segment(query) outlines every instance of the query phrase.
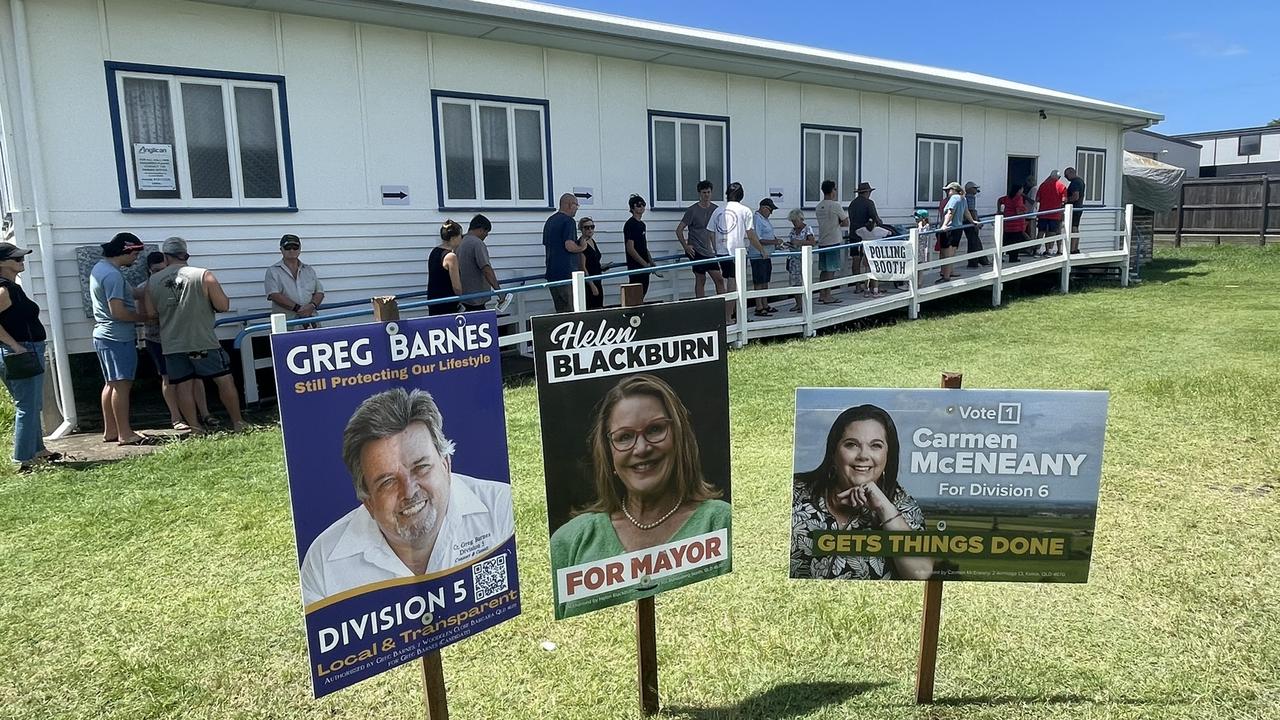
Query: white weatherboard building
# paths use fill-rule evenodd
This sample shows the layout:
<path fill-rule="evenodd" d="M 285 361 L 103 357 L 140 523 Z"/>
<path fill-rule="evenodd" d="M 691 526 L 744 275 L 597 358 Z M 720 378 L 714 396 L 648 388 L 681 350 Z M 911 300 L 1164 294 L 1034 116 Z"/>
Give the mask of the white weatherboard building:
<path fill-rule="evenodd" d="M 672 231 L 700 179 L 743 182 L 751 203 L 774 192 L 782 227 L 787 209 L 816 205 L 822 179 L 835 179 L 846 202 L 859 181 L 871 181 L 882 218 L 903 222 L 915 207 L 936 208 L 942 184 L 954 180 L 981 183 L 980 212 L 990 213 L 1010 181 L 1075 164 L 1088 184 L 1087 205 L 1115 205 L 1120 200 L 1122 133 L 1161 120 L 1159 114 L 988 77 L 531 3 L 448 0 L 0 0 L 0 94 L 5 190 L 16 243 L 37 248 L 25 277 L 51 326 L 66 427 L 75 423 L 67 356 L 92 350 L 75 251 L 128 229 L 152 244 L 176 233 L 190 240 L 194 264 L 215 269 L 239 313 L 265 311 L 262 272 L 278 258 L 278 238 L 287 231 L 304 238 L 304 260 L 318 268 L 332 302 L 425 288 L 426 259 L 442 221 L 484 213 L 495 223 L 488 244 L 500 279 L 542 270 L 541 226 L 560 192 L 590 194 L 579 213 L 596 218 L 607 259 L 622 261 L 621 227 L 631 192 L 647 197 L 650 246 L 656 256 L 678 250 Z"/>

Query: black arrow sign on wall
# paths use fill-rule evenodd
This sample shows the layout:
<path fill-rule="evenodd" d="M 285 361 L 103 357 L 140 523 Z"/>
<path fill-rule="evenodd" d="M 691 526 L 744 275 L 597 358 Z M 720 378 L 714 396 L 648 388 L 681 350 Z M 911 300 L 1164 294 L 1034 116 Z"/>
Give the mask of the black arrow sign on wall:
<path fill-rule="evenodd" d="M 389 193 L 385 192 L 381 194 L 384 199 L 396 198 L 399 199 L 404 199 L 408 197 L 408 194 L 402 191 L 393 193 Z"/>
<path fill-rule="evenodd" d="M 784 193 L 780 192 L 770 192 L 770 197 L 778 198 L 782 198 Z"/>
<path fill-rule="evenodd" d="M 589 192 L 576 192 L 573 193 L 576 198 L 589 199 L 594 196 Z"/>

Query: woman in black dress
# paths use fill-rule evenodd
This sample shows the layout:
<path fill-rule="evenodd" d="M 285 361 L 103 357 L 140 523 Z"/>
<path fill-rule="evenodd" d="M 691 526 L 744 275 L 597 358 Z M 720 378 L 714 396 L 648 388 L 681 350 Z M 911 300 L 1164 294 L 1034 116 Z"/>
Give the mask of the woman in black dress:
<path fill-rule="evenodd" d="M 585 249 L 581 254 L 581 259 L 582 268 L 588 278 L 602 274 L 601 253 L 594 239 L 595 222 L 589 217 L 584 217 L 579 220 L 578 226 L 580 233 L 579 244 L 584 245 Z M 586 306 L 588 310 L 603 308 L 604 304 L 604 296 L 601 282 L 597 280 L 587 280 L 587 291 Z"/>
<path fill-rule="evenodd" d="M 458 272 L 457 258 L 453 251 L 458 247 L 462 237 L 462 230 L 459 224 L 451 220 L 446 220 L 442 225 L 440 230 L 441 244 L 431 250 L 428 259 L 428 269 L 427 298 L 432 299 L 453 297 L 461 294 L 461 284 Z M 460 302 L 455 301 L 434 304 L 429 306 L 429 315 L 453 314 L 461 311 Z"/>
<path fill-rule="evenodd" d="M 627 269 L 634 270 L 656 267 L 647 247 L 646 225 L 641 219 L 646 209 L 646 203 L 643 197 L 637 194 L 631 194 L 628 203 L 631 215 L 624 225 L 623 232 Z M 651 273 L 636 273 L 629 276 L 629 282 L 642 285 L 642 300 L 648 289 Z"/>

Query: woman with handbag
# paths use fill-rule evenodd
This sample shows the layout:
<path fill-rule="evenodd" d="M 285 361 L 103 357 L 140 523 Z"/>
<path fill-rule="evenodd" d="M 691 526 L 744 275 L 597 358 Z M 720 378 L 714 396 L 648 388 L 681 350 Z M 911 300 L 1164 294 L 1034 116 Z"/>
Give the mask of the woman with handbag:
<path fill-rule="evenodd" d="M 47 450 L 44 445 L 41 418 L 43 391 L 44 354 L 46 333 L 39 319 L 39 308 L 16 282 L 16 278 L 25 268 L 25 258 L 32 250 L 19 248 L 13 244 L 0 242 L 0 355 L 3 359 L 4 383 L 16 405 L 14 427 L 14 459 L 20 472 L 28 472 L 35 463 L 60 459 L 61 455 Z"/>

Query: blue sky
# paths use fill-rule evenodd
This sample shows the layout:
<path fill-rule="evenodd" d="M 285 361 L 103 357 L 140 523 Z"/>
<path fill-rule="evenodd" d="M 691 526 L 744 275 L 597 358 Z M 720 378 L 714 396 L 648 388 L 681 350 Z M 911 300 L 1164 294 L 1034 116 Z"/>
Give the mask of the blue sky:
<path fill-rule="evenodd" d="M 1280 20 L 1280 0 L 1265 0 L 1082 2 L 953 3 L 828 1 L 802 3 L 743 1 L 735 3 L 675 1 L 559 0 L 556 4 L 614 14 L 984 74 L 1155 111 L 1167 118 L 1153 130 L 1170 134 L 1263 125 L 1280 115 L 1280 56 L 1275 39 Z"/>

